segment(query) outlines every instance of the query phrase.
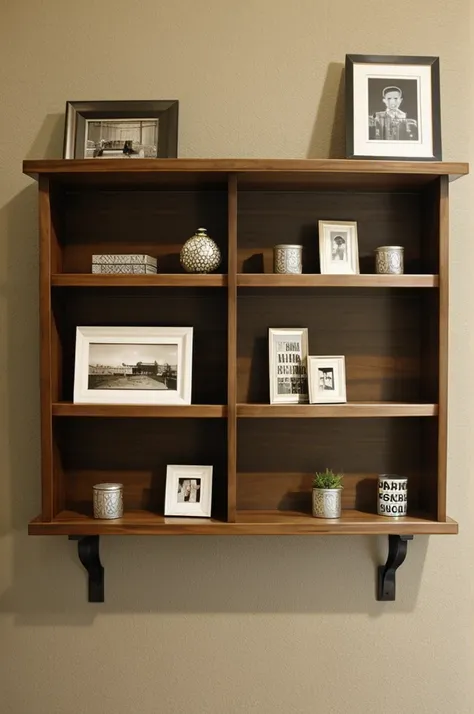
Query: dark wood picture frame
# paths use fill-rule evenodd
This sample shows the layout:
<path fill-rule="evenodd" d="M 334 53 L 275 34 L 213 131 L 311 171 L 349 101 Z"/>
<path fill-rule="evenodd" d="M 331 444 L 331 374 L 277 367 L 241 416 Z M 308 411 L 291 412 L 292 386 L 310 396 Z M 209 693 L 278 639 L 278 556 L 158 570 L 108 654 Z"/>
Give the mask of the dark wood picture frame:
<path fill-rule="evenodd" d="M 423 160 L 441 161 L 442 155 L 440 97 L 440 70 L 438 57 L 420 56 L 361 55 L 346 55 L 345 70 L 346 135 L 346 158 L 355 159 L 400 160 L 414 161 Z M 431 125 L 432 133 L 431 156 L 395 155 L 389 152 L 383 156 L 355 152 L 354 101 L 354 64 L 383 65 L 410 65 L 429 66 L 431 70 Z M 386 149 L 390 149 L 389 144 Z"/>
<path fill-rule="evenodd" d="M 85 158 L 83 150 L 86 126 L 86 120 L 95 119 L 132 119 L 136 118 L 145 119 L 159 119 L 159 131 L 157 153 L 157 158 L 176 158 L 178 149 L 178 116 L 179 104 L 178 100 L 129 100 L 125 101 L 67 101 L 66 106 L 65 131 L 64 136 L 63 159 L 81 159 Z"/>

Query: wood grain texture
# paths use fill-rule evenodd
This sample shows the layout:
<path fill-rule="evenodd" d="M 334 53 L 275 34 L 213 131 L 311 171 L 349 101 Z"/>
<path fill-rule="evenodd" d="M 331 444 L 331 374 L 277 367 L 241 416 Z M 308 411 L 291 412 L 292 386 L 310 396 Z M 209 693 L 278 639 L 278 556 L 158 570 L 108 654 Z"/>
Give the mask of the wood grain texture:
<path fill-rule="evenodd" d="M 421 510 L 436 520 L 436 512 L 428 512 L 429 499 L 420 486 L 424 454 L 422 450 L 422 430 L 424 422 L 435 418 L 368 418 L 363 420 L 347 418 L 334 419 L 298 420 L 290 418 L 274 419 L 238 420 L 238 510 L 296 510 L 309 513 L 311 506 L 312 475 L 327 468 L 344 473 L 344 507 L 376 513 L 376 479 L 379 474 L 388 473 L 407 477 L 409 485 L 409 514 Z M 436 480 L 436 472 L 431 477 Z"/>
<path fill-rule="evenodd" d="M 331 275 L 311 274 L 289 275 L 266 273 L 244 273 L 237 276 L 237 286 L 242 287 L 268 287 L 291 288 L 312 287 L 316 288 L 331 287 L 361 287 L 384 288 L 394 287 L 399 288 L 438 288 L 438 276 L 433 274 L 403 275 L 399 276 L 393 275 Z"/>
<path fill-rule="evenodd" d="M 459 176 L 468 173 L 468 164 L 461 162 L 439 162 L 327 159 L 147 159 L 127 163 L 110 160 L 93 161 L 87 160 L 25 160 L 23 164 L 24 173 L 35 176 L 42 174 L 54 175 L 95 174 L 130 175 L 135 177 L 140 174 L 147 173 L 203 172 L 207 173 L 220 172 L 224 173 L 245 172 L 306 172 L 352 174 L 365 173 L 372 174 L 425 175 L 446 175 Z"/>
<path fill-rule="evenodd" d="M 447 474 L 447 460 L 448 402 L 448 355 L 449 333 L 449 187 L 447 178 L 443 176 L 440 180 L 439 195 L 439 248 L 440 278 L 439 301 L 439 407 L 438 430 L 438 487 L 437 491 L 438 503 L 438 520 L 446 520 Z"/>
<path fill-rule="evenodd" d="M 225 287 L 227 283 L 227 276 L 222 274 L 168 274 L 146 275 L 106 275 L 81 273 L 52 274 L 51 281 L 52 286 L 63 287 L 101 287 L 105 288 L 118 287 Z"/>
<path fill-rule="evenodd" d="M 227 405 L 202 405 L 198 404 L 186 405 L 131 405 L 109 404 L 100 405 L 92 404 L 75 404 L 71 402 L 54 402 L 52 406 L 52 415 L 58 417 L 97 417 L 120 418 L 126 417 L 141 418 L 221 418 L 227 415 Z"/>
<path fill-rule="evenodd" d="M 193 326 L 193 360 L 192 403 L 222 405 L 227 403 L 227 303 L 225 291 L 218 288 L 201 289 L 179 288 L 89 288 L 85 290 L 79 287 L 54 290 L 53 308 L 63 352 L 63 377 L 60 397 L 57 401 L 72 401 L 73 392 L 76 327 L 81 325 L 112 326 Z"/>
<path fill-rule="evenodd" d="M 150 255 L 157 258 L 159 273 L 181 274 L 185 285 L 192 284 L 180 263 L 180 252 L 183 245 L 195 232 L 198 227 L 206 227 L 209 235 L 218 245 L 223 259 L 216 273 L 227 273 L 227 191 L 180 191 L 150 190 L 126 192 L 118 190 L 64 190 L 63 199 L 62 272 L 67 273 L 91 273 L 92 255 L 109 253 L 116 254 L 134 253 Z M 164 278 L 152 275 L 150 285 L 156 285 Z M 148 276 L 140 276 L 139 284 L 145 285 Z M 199 284 L 208 282 L 209 278 L 197 278 Z M 213 274 L 211 278 L 222 284 L 223 280 Z M 100 280 L 114 276 L 99 276 Z"/>
<path fill-rule="evenodd" d="M 398 403 L 382 402 L 362 403 L 352 402 L 354 403 L 336 404 L 302 405 L 237 404 L 237 416 L 251 418 L 354 418 L 434 416 L 438 414 L 438 405 L 426 403 Z"/>
<path fill-rule="evenodd" d="M 262 404 L 269 403 L 268 327 L 307 327 L 309 331 L 309 355 L 345 355 L 348 402 L 386 402 L 419 403 L 424 401 L 421 397 L 420 377 L 422 368 L 421 351 L 421 326 L 424 319 L 420 291 L 387 289 L 374 291 L 370 289 L 329 288 L 311 293 L 306 289 L 290 294 L 278 290 L 274 291 L 259 289 L 245 291 L 238 297 L 238 403 Z"/>
<path fill-rule="evenodd" d="M 437 522 L 422 515 L 391 519 L 353 511 L 343 512 L 342 517 L 336 520 L 318 519 L 299 513 L 288 514 L 260 512 L 239 512 L 235 523 L 229 523 L 215 519 L 165 518 L 146 511 L 132 511 L 125 514 L 123 518 L 107 522 L 98 520 L 69 511 L 63 511 L 51 524 L 37 519 L 30 522 L 28 531 L 30 535 L 207 535 L 364 535 L 397 534 L 402 535 L 457 534 L 459 525 L 451 519 L 444 522 Z"/>
<path fill-rule="evenodd" d="M 125 417 L 118 419 L 99 417 L 92 419 L 73 417 L 56 421 L 55 434 L 63 465 L 63 485 L 65 507 L 87 515 L 92 513 L 92 488 L 95 483 L 111 481 L 124 483 L 124 509 L 144 509 L 163 515 L 167 465 L 174 464 L 213 465 L 212 515 L 225 520 L 227 508 L 227 478 L 226 422 L 222 419 L 189 418 L 185 419 L 165 419 Z"/>
<path fill-rule="evenodd" d="M 229 246 L 228 253 L 229 257 L 228 274 L 228 333 L 227 352 L 228 356 L 227 375 L 228 384 L 227 409 L 227 438 L 228 462 L 227 477 L 228 481 L 227 508 L 227 520 L 231 522 L 235 521 L 236 509 L 236 481 L 237 459 L 237 381 L 236 377 L 237 367 L 237 236 L 237 180 L 235 175 L 231 175 L 229 179 L 228 192 L 228 226 Z"/>

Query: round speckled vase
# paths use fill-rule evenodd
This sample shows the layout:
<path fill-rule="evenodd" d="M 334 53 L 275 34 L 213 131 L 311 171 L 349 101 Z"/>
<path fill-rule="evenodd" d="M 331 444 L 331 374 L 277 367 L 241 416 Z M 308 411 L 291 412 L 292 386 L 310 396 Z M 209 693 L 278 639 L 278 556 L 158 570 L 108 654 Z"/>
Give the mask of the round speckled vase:
<path fill-rule="evenodd" d="M 194 236 L 187 240 L 182 249 L 180 255 L 180 262 L 185 271 L 189 273 L 210 273 L 217 269 L 221 262 L 221 253 L 216 243 L 208 236 L 205 228 L 199 228 L 196 232 Z"/>
<path fill-rule="evenodd" d="M 333 518 L 339 518 L 341 515 L 342 493 L 343 488 L 331 489 L 325 489 L 313 488 L 312 493 L 312 513 L 315 518 L 324 518 L 328 519 Z"/>
<path fill-rule="evenodd" d="M 117 483 L 101 483 L 93 486 L 93 502 L 94 518 L 99 519 L 115 519 L 123 517 L 123 484 Z"/>

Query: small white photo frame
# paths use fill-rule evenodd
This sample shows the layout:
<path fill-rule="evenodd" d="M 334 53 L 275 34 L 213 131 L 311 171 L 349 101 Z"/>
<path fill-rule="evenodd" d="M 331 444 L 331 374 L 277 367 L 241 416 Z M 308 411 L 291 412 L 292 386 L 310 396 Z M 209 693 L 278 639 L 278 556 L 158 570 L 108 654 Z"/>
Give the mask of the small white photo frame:
<path fill-rule="evenodd" d="M 308 402 L 307 359 L 308 353 L 308 328 L 269 328 L 269 362 L 270 404 L 296 404 Z"/>
<path fill-rule="evenodd" d="M 213 466 L 187 465 L 168 465 L 166 479 L 165 516 L 206 517 L 211 517 Z"/>
<path fill-rule="evenodd" d="M 335 403 L 343 403 L 347 402 L 346 393 L 345 356 L 308 356 L 308 374 L 310 403 L 314 404 Z"/>
<path fill-rule="evenodd" d="M 105 404 L 166 405 L 191 405 L 193 327 L 114 327 L 78 326 L 76 332 L 75 372 L 74 381 L 74 403 Z"/>
<path fill-rule="evenodd" d="M 318 224 L 319 228 L 319 246 L 321 274 L 359 274 L 359 260 L 357 222 L 341 221 L 332 221 L 320 220 Z"/>

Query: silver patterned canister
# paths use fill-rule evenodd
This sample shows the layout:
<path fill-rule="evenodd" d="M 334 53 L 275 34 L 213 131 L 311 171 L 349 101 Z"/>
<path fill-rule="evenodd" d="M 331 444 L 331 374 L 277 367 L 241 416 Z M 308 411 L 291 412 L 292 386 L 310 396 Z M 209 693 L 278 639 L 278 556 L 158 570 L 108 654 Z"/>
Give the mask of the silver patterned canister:
<path fill-rule="evenodd" d="M 399 275 L 404 273 L 404 248 L 400 246 L 383 246 L 376 248 L 375 252 L 376 274 L 386 274 Z"/>
<path fill-rule="evenodd" d="M 94 518 L 101 519 L 115 519 L 123 517 L 123 484 L 117 483 L 101 483 L 93 486 L 93 500 Z"/>
<path fill-rule="evenodd" d="M 377 511 L 378 515 L 393 517 L 407 516 L 407 478 L 392 474 L 381 474 L 378 478 L 378 496 Z"/>
<path fill-rule="evenodd" d="M 274 273 L 283 274 L 302 274 L 302 245 L 280 244 L 274 247 Z"/>

